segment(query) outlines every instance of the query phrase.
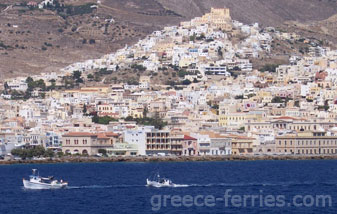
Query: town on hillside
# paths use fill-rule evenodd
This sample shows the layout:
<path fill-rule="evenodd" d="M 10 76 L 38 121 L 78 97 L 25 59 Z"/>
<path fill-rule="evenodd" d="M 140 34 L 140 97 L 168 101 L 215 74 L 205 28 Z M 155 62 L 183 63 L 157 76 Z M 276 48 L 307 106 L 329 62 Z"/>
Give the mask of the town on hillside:
<path fill-rule="evenodd" d="M 2 80 L 0 103 L 0 155 L 4 158 L 29 158 L 65 156 L 220 156 L 291 155 L 308 156 L 337 154 L 337 51 L 323 45 L 321 41 L 310 38 L 305 38 L 293 33 L 282 32 L 272 27 L 261 27 L 258 23 L 247 25 L 231 19 L 229 8 L 213 8 L 209 13 L 185 22 L 156 31 L 134 44 L 102 57 L 72 64 L 58 71 L 31 76 L 25 76 Z M 294 54 L 288 57 L 274 52 L 282 43 L 293 44 Z M 53 1 L 46 1 L 42 3 L 52 5 Z M 272 60 L 278 58 L 288 58 L 282 61 Z M 44 8 L 44 5 L 33 4 L 33 6 Z"/>

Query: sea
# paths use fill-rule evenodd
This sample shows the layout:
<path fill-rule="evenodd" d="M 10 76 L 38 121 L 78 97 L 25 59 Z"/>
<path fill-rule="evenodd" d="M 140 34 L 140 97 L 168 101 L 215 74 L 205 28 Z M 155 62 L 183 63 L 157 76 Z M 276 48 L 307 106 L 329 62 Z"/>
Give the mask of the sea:
<path fill-rule="evenodd" d="M 274 213 L 337 213 L 337 160 L 308 160 L 306 161 L 255 161 L 221 162 L 171 162 L 149 163 L 78 163 L 15 165 L 0 165 L 0 213 L 7 214 L 36 214 L 75 214 L 90 213 L 97 214 L 104 213 L 108 214 L 117 213 L 168 213 L 172 214 L 191 213 Z M 27 190 L 23 188 L 22 178 L 28 178 L 33 168 L 38 169 L 41 176 L 54 176 L 69 182 L 69 186 L 65 189 L 53 190 Z M 146 180 L 155 172 L 159 172 L 161 176 L 171 179 L 175 185 L 171 187 L 154 188 L 146 186 Z"/>

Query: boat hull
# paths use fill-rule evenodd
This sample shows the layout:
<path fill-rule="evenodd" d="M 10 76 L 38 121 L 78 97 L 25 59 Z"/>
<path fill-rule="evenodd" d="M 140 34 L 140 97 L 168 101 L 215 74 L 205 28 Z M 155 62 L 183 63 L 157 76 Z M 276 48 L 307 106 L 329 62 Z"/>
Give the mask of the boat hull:
<path fill-rule="evenodd" d="M 156 188 L 165 187 L 174 187 L 174 184 L 173 184 L 168 181 L 167 181 L 163 183 L 162 183 L 155 181 L 151 181 L 147 179 L 147 186 L 152 187 L 158 187 Z"/>
<path fill-rule="evenodd" d="M 23 184 L 25 189 L 34 189 L 38 190 L 45 189 L 59 189 L 67 187 L 68 184 L 67 183 L 53 184 L 43 183 L 31 182 L 27 180 L 23 179 Z"/>

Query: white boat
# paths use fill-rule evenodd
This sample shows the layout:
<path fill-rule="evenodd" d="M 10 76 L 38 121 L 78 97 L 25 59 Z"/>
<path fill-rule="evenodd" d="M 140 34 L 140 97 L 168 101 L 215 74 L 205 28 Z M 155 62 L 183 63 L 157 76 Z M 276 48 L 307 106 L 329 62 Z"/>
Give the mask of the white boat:
<path fill-rule="evenodd" d="M 163 187 L 173 187 L 176 185 L 169 179 L 165 178 L 161 178 L 158 172 L 153 178 L 152 180 L 148 179 L 146 179 L 147 185 L 147 186 L 152 187 L 158 187 L 156 188 Z"/>
<path fill-rule="evenodd" d="M 59 189 L 64 188 L 68 186 L 68 183 L 63 181 L 64 180 L 57 181 L 59 180 L 54 180 L 54 178 L 55 177 L 51 176 L 47 178 L 44 178 L 38 175 L 36 169 L 33 169 L 33 174 L 31 175 L 30 176 L 29 180 L 27 180 L 23 178 L 23 182 L 24 188 L 29 189 Z"/>

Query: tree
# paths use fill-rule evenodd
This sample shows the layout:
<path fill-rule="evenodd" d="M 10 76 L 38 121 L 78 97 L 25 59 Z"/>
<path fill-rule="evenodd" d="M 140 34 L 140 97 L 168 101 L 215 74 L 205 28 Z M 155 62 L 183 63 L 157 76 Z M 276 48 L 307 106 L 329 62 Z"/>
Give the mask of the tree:
<path fill-rule="evenodd" d="M 192 82 L 189 80 L 187 79 L 181 82 L 183 83 L 181 84 L 186 85 L 190 85 Z"/>
<path fill-rule="evenodd" d="M 73 71 L 73 79 L 77 79 L 81 78 L 82 73 L 79 71 Z"/>
<path fill-rule="evenodd" d="M 284 101 L 281 97 L 277 96 L 275 98 L 274 96 L 271 102 L 274 103 L 283 103 Z"/>
<path fill-rule="evenodd" d="M 107 154 L 107 150 L 105 149 L 99 149 L 98 152 L 99 153 L 103 155 L 104 156 L 108 155 Z"/>
<path fill-rule="evenodd" d="M 146 106 L 143 111 L 143 117 L 147 117 L 148 112 L 148 108 Z"/>
<path fill-rule="evenodd" d="M 131 116 L 129 116 L 125 118 L 125 121 L 135 121 L 135 119 Z"/>
<path fill-rule="evenodd" d="M 46 151 L 44 147 L 42 146 L 37 146 L 32 149 L 29 150 L 32 152 L 33 156 L 37 157 L 42 156 L 44 155 Z"/>
<path fill-rule="evenodd" d="M 34 81 L 32 77 L 27 77 L 25 82 L 28 84 Z"/>
<path fill-rule="evenodd" d="M 191 35 L 189 39 L 191 40 L 189 41 L 195 41 L 196 37 L 195 33 L 192 37 Z"/>
<path fill-rule="evenodd" d="M 76 82 L 77 83 L 83 83 L 84 82 L 82 78 L 81 77 L 82 73 L 79 71 L 74 71 L 73 74 L 73 78 Z"/>
<path fill-rule="evenodd" d="M 260 70 L 262 72 L 268 71 L 271 72 L 276 72 L 276 68 L 280 65 L 276 64 L 267 64 L 263 66 Z"/>
<path fill-rule="evenodd" d="M 31 98 L 31 91 L 30 90 L 26 90 L 26 91 L 23 98 L 25 99 L 23 100 L 27 100 Z"/>
<path fill-rule="evenodd" d="M 57 154 L 58 157 L 63 157 L 64 155 L 65 154 L 61 151 L 57 152 Z"/>
<path fill-rule="evenodd" d="M 87 112 L 87 107 L 85 103 L 83 106 L 83 113 L 86 114 Z"/>
<path fill-rule="evenodd" d="M 196 37 L 197 40 L 201 40 L 205 39 L 205 34 L 203 32 L 200 36 Z"/>
<path fill-rule="evenodd" d="M 129 79 L 127 82 L 128 85 L 139 85 L 139 82 L 137 80 L 133 79 Z"/>
<path fill-rule="evenodd" d="M 130 66 L 132 67 L 130 68 L 132 68 L 139 71 L 145 71 L 147 68 L 142 65 L 134 64 Z"/>
<path fill-rule="evenodd" d="M 92 120 L 93 123 L 98 123 L 99 122 L 99 118 L 97 114 L 95 115 L 93 115 Z"/>
<path fill-rule="evenodd" d="M 113 73 L 113 71 L 111 70 L 106 69 L 108 68 L 103 68 L 101 69 L 97 72 L 101 75 L 108 75 Z"/>
<path fill-rule="evenodd" d="M 300 107 L 300 101 L 298 100 L 296 100 L 294 104 L 295 107 Z"/>
<path fill-rule="evenodd" d="M 11 152 L 11 153 L 13 156 L 17 156 L 22 158 L 25 159 L 26 158 L 26 154 L 24 154 L 24 150 L 22 149 L 16 148 L 18 149 L 13 149 Z"/>
<path fill-rule="evenodd" d="M 89 80 L 90 81 L 91 81 L 95 78 L 94 77 L 92 74 L 88 74 L 87 77 Z"/>
<path fill-rule="evenodd" d="M 11 93 L 11 99 L 16 100 L 24 98 L 24 95 L 26 95 L 22 92 L 18 92 L 17 90 L 13 90 Z"/>
<path fill-rule="evenodd" d="M 6 81 L 4 84 L 4 89 L 7 90 L 9 89 L 8 83 Z"/>
<path fill-rule="evenodd" d="M 116 121 L 118 120 L 109 116 L 99 117 L 98 115 L 94 115 L 92 118 L 92 122 L 99 124 L 107 125 L 112 121 Z"/>
<path fill-rule="evenodd" d="M 251 98 L 256 96 L 257 95 L 253 93 L 254 94 L 248 94 L 248 96 L 246 97 Z"/>
<path fill-rule="evenodd" d="M 37 147 L 29 148 L 23 148 L 13 149 L 11 152 L 12 155 L 21 157 L 23 159 L 35 157 L 39 157 L 44 156 L 46 155 L 46 151 L 44 147 L 42 146 L 35 146 Z M 48 152 L 47 155 L 50 155 Z"/>
<path fill-rule="evenodd" d="M 41 79 L 35 82 L 37 88 L 41 88 L 44 92 L 46 88 L 46 85 L 43 79 Z"/>
<path fill-rule="evenodd" d="M 137 123 L 138 124 L 148 126 L 153 126 L 158 129 L 162 129 L 163 128 L 168 124 L 165 122 L 156 114 L 156 116 L 152 118 L 151 117 L 135 118 L 131 117 L 133 116 L 127 116 L 129 117 L 125 118 L 125 121 L 136 121 Z"/>
<path fill-rule="evenodd" d="M 50 158 L 54 157 L 55 153 L 50 149 L 47 149 L 44 155 L 45 157 L 49 157 Z"/>
<path fill-rule="evenodd" d="M 45 93 L 41 93 L 40 96 L 40 98 L 45 99 L 46 94 Z"/>

